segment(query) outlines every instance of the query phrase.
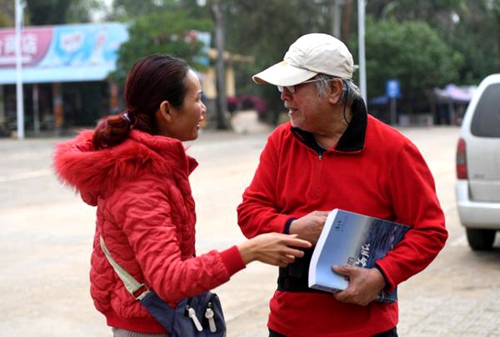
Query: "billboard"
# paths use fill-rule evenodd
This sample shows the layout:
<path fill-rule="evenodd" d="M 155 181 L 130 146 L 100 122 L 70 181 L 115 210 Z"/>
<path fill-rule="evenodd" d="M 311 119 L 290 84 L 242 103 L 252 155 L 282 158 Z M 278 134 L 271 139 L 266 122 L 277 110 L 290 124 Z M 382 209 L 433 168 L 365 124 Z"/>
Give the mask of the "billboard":
<path fill-rule="evenodd" d="M 24 83 L 69 82 L 96 81 L 105 79 L 109 72 L 114 70 L 117 57 L 117 51 L 121 43 L 128 40 L 127 25 L 122 23 L 103 23 L 99 24 L 85 24 L 27 27 L 22 30 L 21 45 L 22 79 Z M 0 29 L 0 84 L 14 84 L 16 80 L 16 42 L 14 29 Z"/>

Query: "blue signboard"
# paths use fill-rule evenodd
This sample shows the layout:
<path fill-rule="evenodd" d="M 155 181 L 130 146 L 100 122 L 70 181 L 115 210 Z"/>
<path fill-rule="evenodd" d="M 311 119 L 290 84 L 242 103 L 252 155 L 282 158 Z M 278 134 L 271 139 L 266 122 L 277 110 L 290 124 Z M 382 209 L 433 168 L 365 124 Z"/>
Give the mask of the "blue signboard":
<path fill-rule="evenodd" d="M 399 80 L 391 79 L 393 80 L 387 80 L 386 85 L 386 94 L 390 99 L 399 98 L 400 96 L 400 84 Z"/>
<path fill-rule="evenodd" d="M 121 23 L 103 23 L 101 24 L 79 24 L 36 27 L 27 27 L 23 29 L 22 45 L 22 79 L 24 83 L 99 81 L 105 79 L 110 72 L 115 70 L 118 50 L 120 44 L 128 40 L 127 24 Z M 0 34 L 0 84 L 11 84 L 16 83 L 15 52 L 14 43 L 15 31 L 11 29 L 1 29 Z"/>

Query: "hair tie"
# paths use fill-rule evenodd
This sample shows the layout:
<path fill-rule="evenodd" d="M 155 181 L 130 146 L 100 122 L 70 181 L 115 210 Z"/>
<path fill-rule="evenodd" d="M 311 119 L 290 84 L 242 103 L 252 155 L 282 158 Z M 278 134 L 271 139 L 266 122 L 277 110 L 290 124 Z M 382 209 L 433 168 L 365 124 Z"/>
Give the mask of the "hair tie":
<path fill-rule="evenodd" d="M 132 124 L 132 123 L 128 115 L 128 113 L 124 113 L 123 115 L 122 113 L 122 118 L 128 122 L 128 123 Z"/>
<path fill-rule="evenodd" d="M 121 115 L 123 119 L 127 121 L 128 122 L 130 126 L 128 127 L 131 129 L 133 128 L 133 124 L 129 116 L 128 117 L 128 113 L 125 113 Z"/>

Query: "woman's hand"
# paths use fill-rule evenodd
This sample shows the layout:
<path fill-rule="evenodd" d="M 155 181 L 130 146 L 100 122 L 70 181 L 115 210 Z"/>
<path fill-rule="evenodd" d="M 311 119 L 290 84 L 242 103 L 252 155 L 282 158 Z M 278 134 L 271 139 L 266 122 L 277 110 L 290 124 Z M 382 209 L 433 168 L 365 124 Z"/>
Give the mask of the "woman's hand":
<path fill-rule="evenodd" d="M 238 245 L 238 248 L 242 256 L 243 261 L 247 264 L 256 260 L 269 264 L 284 267 L 290 263 L 294 262 L 297 257 L 301 257 L 305 254 L 301 249 L 307 249 L 311 247 L 311 243 L 297 238 L 297 235 L 291 235 L 275 233 L 266 233 L 255 237 Z"/>

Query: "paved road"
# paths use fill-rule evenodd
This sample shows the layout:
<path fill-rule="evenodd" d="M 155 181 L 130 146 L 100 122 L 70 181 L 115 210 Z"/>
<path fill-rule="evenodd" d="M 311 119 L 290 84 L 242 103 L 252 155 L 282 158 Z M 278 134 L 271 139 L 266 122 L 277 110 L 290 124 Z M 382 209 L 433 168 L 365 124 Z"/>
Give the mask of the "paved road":
<path fill-rule="evenodd" d="M 94 209 L 83 204 L 71 190 L 59 184 L 51 172 L 51 157 L 53 144 L 63 139 L 45 138 L 20 141 L 0 139 L 0 261 L 0 289 L 3 299 L 0 305 L 0 336 L 48 336 L 52 337 L 111 336 L 102 316 L 96 312 L 88 293 L 88 275 L 90 248 L 94 227 Z M 455 147 L 458 135 L 458 127 L 432 127 L 428 128 L 405 128 L 400 130 L 413 140 L 421 150 L 435 176 L 439 196 L 446 214 L 450 238 L 445 249 L 427 270 L 404 283 L 399 290 L 401 312 L 399 330 L 402 337 L 500 336 L 500 239 L 496 243 L 496 250 L 488 253 L 475 253 L 468 248 L 463 231 L 458 222 L 453 191 Z M 193 193 L 197 202 L 198 222 L 198 253 L 217 248 L 225 248 L 244 239 L 237 226 L 235 209 L 241 199 L 241 193 L 251 179 L 269 130 L 253 121 L 253 115 L 245 114 L 237 116 L 236 133 L 206 131 L 197 141 L 190 144 L 189 152 L 198 159 L 200 165 L 192 176 Z M 266 335 L 267 302 L 275 286 L 276 268 L 253 262 L 230 282 L 216 289 L 223 302 L 228 323 L 228 336 L 259 337 Z"/>

